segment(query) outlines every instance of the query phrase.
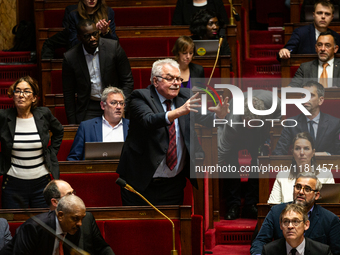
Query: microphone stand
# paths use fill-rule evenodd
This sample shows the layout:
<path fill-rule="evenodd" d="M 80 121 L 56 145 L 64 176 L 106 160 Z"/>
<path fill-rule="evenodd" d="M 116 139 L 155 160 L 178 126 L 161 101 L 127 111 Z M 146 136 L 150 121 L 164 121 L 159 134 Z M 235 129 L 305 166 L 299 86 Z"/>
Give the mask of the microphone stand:
<path fill-rule="evenodd" d="M 171 251 L 171 255 L 178 255 L 178 252 L 175 247 L 175 226 L 172 220 L 157 208 L 152 204 L 142 195 L 133 188 L 133 187 L 126 183 L 126 181 L 120 178 L 119 177 L 116 181 L 117 184 L 122 187 L 131 192 L 136 194 L 140 197 L 146 202 L 154 209 L 164 217 L 171 222 L 172 226 L 172 244 L 173 248 Z"/>

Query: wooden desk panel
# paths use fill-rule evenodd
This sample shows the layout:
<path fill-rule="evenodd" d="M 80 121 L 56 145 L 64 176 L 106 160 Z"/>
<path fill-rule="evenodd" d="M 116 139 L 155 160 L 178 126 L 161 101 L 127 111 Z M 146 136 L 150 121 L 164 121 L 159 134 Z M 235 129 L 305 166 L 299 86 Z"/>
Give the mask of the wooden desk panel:
<path fill-rule="evenodd" d="M 64 174 L 67 173 L 97 173 L 102 172 L 100 173 L 111 172 L 116 172 L 118 165 L 119 161 L 118 159 L 116 160 L 94 160 L 72 161 L 59 161 L 59 165 L 60 173 Z"/>
<path fill-rule="evenodd" d="M 87 208 L 87 211 L 92 213 L 96 220 L 106 221 L 107 220 L 153 220 L 166 219 L 152 208 L 148 206 L 143 206 L 125 207 L 122 206 L 120 207 Z M 159 209 L 172 220 L 180 220 L 180 228 L 181 250 L 181 254 L 186 255 L 190 255 L 191 253 L 191 206 L 158 206 L 158 210 Z M 27 212 L 20 209 L 0 209 L 0 217 L 5 218 L 9 222 L 23 222 L 30 218 L 29 214 L 36 215 L 48 211 L 48 209 L 28 209 Z"/>

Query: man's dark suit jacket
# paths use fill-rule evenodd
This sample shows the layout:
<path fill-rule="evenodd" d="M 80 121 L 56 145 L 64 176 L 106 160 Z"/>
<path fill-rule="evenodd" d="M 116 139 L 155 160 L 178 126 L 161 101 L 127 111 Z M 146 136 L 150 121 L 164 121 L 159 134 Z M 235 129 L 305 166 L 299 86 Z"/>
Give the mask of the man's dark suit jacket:
<path fill-rule="evenodd" d="M 34 119 L 41 141 L 43 148 L 45 163 L 46 167 L 55 179 L 59 179 L 59 165 L 57 157 L 57 154 L 63 138 L 63 127 L 57 119 L 53 115 L 49 109 L 45 107 L 36 107 L 32 112 Z M 11 166 L 11 156 L 13 145 L 16 123 L 17 112 L 16 108 L 9 108 L 4 110 L 0 110 L 0 139 L 1 143 L 0 164 L 0 175 L 3 175 L 7 173 Z M 51 145 L 48 146 L 50 137 L 49 130 L 53 134 L 51 138 Z"/>
<path fill-rule="evenodd" d="M 339 139 L 340 129 L 340 119 L 334 117 L 330 115 L 320 112 L 320 117 L 316 139 L 315 146 L 315 152 L 328 152 L 334 155 L 340 155 L 340 143 Z M 273 150 L 273 155 L 287 155 L 290 146 L 296 134 L 303 132 L 309 132 L 306 117 L 302 112 L 300 115 L 289 118 L 296 120 L 298 124 L 294 127 L 284 127 L 279 140 L 274 151 Z M 285 125 L 294 125 L 294 122 L 287 121 Z"/>
<path fill-rule="evenodd" d="M 318 59 L 315 59 L 315 60 L 301 64 L 299 68 L 296 72 L 289 86 L 294 87 L 302 87 L 307 81 L 312 80 L 317 81 L 317 83 L 319 79 L 318 74 Z M 334 58 L 333 77 L 333 82 L 332 86 L 335 87 L 340 87 L 340 59 Z"/>
<path fill-rule="evenodd" d="M 156 91 L 154 85 L 150 85 L 147 89 L 142 89 L 134 90 L 131 95 L 130 122 L 128 135 L 123 148 L 117 171 L 121 178 L 125 179 L 128 183 L 138 191 L 144 191 L 150 183 L 157 168 L 165 157 L 168 149 L 169 139 L 168 125 L 165 119 L 165 113 Z M 203 125 L 212 127 L 213 123 L 213 114 L 203 115 L 196 113 L 191 113 L 178 118 L 180 131 L 184 141 L 185 150 L 187 150 L 186 162 L 184 168 L 185 174 L 189 179 L 189 173 L 190 167 L 194 168 L 195 153 L 201 151 L 194 128 L 195 121 Z M 191 96 L 191 90 L 186 88 L 181 88 L 178 96 L 172 99 L 177 109 L 184 104 Z M 197 183 L 196 179 L 190 179 L 193 185 L 197 188 Z"/>
<path fill-rule="evenodd" d="M 305 248 L 304 255 L 332 255 L 331 251 L 329 246 L 312 240 L 308 238 L 305 238 Z M 285 238 L 281 238 L 281 239 L 276 240 L 267 244 L 263 247 L 262 254 L 263 255 L 287 255 L 288 251 L 286 251 L 286 242 Z"/>
<path fill-rule="evenodd" d="M 85 121 L 81 122 L 79 126 L 75 137 L 69 154 L 66 160 L 84 160 L 85 154 L 85 142 L 102 142 L 102 117 L 98 117 Z M 123 125 L 124 140 L 126 140 L 127 135 L 129 127 L 129 120 L 124 118 L 122 119 Z"/>
<path fill-rule="evenodd" d="M 314 54 L 316 53 L 315 49 L 316 39 L 315 28 L 314 23 L 308 25 L 300 27 L 295 29 L 292 34 L 291 37 L 287 43 L 284 47 L 285 48 L 291 51 L 291 54 Z M 340 44 L 340 35 L 334 31 L 330 29 L 328 29 L 336 39 L 338 44 L 339 42 Z"/>
<path fill-rule="evenodd" d="M 305 232 L 305 236 L 315 241 L 329 245 L 333 254 L 336 255 L 340 254 L 340 220 L 336 215 L 320 206 L 314 203 L 314 207 L 311 215 L 309 219 L 310 221 L 310 225 L 309 229 Z M 266 217 L 258 234 L 252 244 L 250 251 L 251 255 L 261 254 L 264 245 L 271 242 L 273 239 L 276 240 L 283 237 L 282 230 L 281 232 L 279 218 L 282 210 L 286 207 L 287 203 L 283 203 L 278 205 L 273 206 L 270 211 Z"/>
<path fill-rule="evenodd" d="M 52 254 L 54 246 L 55 237 L 49 234 L 31 218 L 21 225 L 19 230 L 10 242 L 0 251 L 0 255 L 41 255 Z M 87 213 L 83 220 L 83 224 L 78 232 L 72 236 L 67 233 L 66 238 L 79 247 L 91 254 L 110 255 L 114 255 L 113 251 L 107 243 L 103 239 L 93 216 L 91 213 Z M 54 230 L 56 230 L 56 216 L 55 211 L 50 211 L 36 216 L 39 219 Z M 68 249 L 64 243 L 64 254 L 66 255 L 70 254 L 69 247 Z"/>
<path fill-rule="evenodd" d="M 82 44 L 78 44 L 64 54 L 64 58 L 62 68 L 63 94 L 64 94 L 65 109 L 69 125 L 70 124 L 80 124 L 84 119 L 90 99 L 91 85 L 89 72 L 85 56 L 83 50 Z M 99 38 L 99 54 L 100 70 L 103 89 L 111 85 L 112 86 L 122 89 L 126 98 L 127 105 L 133 88 L 133 77 L 128 59 L 124 51 L 116 40 L 107 39 L 103 38 Z M 77 98 L 76 100 L 75 94 L 77 94 Z"/>

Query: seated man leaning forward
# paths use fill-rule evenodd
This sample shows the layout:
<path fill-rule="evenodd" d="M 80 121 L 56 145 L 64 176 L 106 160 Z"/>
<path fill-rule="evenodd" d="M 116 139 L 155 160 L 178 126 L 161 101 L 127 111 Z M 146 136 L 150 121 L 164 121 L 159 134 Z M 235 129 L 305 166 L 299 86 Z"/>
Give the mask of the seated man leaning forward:
<path fill-rule="evenodd" d="M 315 255 L 330 255 L 332 254 L 329 246 L 312 240 L 304 236 L 305 231 L 310 227 L 310 222 L 306 213 L 303 207 L 299 205 L 295 204 L 288 204 L 280 214 L 280 227 L 283 233 L 284 238 L 279 239 L 272 242 L 264 246 L 262 251 L 262 255 L 285 255 L 289 254 L 296 255 L 304 254 Z"/>
<path fill-rule="evenodd" d="M 82 221 L 82 224 L 79 229 L 75 235 L 66 235 L 66 239 L 67 239 L 80 248 L 87 252 L 91 254 L 102 255 L 115 255 L 111 248 L 106 242 L 102 236 L 94 217 L 91 212 L 86 212 L 86 214 Z M 53 180 L 48 183 L 43 192 L 45 200 L 49 207 L 52 212 L 57 208 L 59 200 L 65 196 L 70 195 L 74 195 L 75 193 L 74 189 L 70 185 L 70 184 L 62 180 Z"/>
<path fill-rule="evenodd" d="M 322 184 L 314 174 L 309 172 L 305 172 L 300 174 L 296 180 L 294 187 L 294 199 L 293 203 L 303 206 L 309 217 L 310 225 L 306 231 L 304 236 L 318 242 L 329 245 L 333 255 L 340 255 L 340 222 L 339 217 L 314 202 L 320 197 L 320 189 L 322 188 Z M 280 215 L 283 209 L 286 207 L 287 203 L 283 203 L 272 207 L 265 219 L 259 232 L 252 244 L 250 251 L 252 255 L 261 254 L 264 245 L 274 240 L 281 239 L 283 235 L 280 224 Z"/>
<path fill-rule="evenodd" d="M 101 108 L 104 111 L 103 116 L 94 118 L 80 123 L 78 130 L 75 137 L 69 154 L 66 160 L 85 160 L 85 142 L 124 142 L 128 133 L 129 123 L 128 119 L 123 118 L 125 103 L 125 97 L 122 90 L 115 87 L 108 87 L 103 91 L 100 102 Z"/>
<path fill-rule="evenodd" d="M 20 254 L 31 255 L 62 254 L 59 250 L 64 250 L 66 255 L 70 253 L 69 248 L 65 246 L 59 246 L 59 241 L 55 236 L 51 235 L 39 224 L 31 218 L 20 226 L 18 231 L 11 241 L 0 251 L 0 255 L 16 255 Z M 82 221 L 86 214 L 86 210 L 84 202 L 78 196 L 72 195 L 74 196 L 65 196 L 61 198 L 56 209 L 56 210 L 51 211 L 40 214 L 35 217 L 54 230 L 59 235 L 75 235 L 79 230 L 82 224 Z"/>

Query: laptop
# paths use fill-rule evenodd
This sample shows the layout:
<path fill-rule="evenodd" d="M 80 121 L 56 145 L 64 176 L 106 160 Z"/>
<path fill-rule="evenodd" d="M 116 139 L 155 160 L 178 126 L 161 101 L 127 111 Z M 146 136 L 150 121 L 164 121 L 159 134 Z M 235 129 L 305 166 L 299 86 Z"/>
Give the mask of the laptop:
<path fill-rule="evenodd" d="M 338 183 L 334 183 L 336 184 L 322 184 L 322 188 L 320 191 L 320 198 L 316 201 L 319 203 L 339 203 L 340 201 L 340 184 Z"/>
<path fill-rule="evenodd" d="M 217 54 L 218 47 L 219 43 L 219 40 L 193 40 L 193 41 L 195 45 L 195 55 L 198 56 L 216 56 Z"/>
<path fill-rule="evenodd" d="M 119 159 L 121 154 L 122 149 L 124 142 L 86 142 L 85 145 L 85 160 L 100 160 Z"/>

